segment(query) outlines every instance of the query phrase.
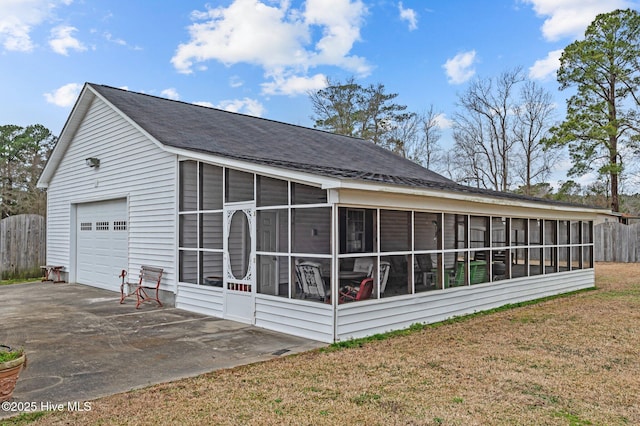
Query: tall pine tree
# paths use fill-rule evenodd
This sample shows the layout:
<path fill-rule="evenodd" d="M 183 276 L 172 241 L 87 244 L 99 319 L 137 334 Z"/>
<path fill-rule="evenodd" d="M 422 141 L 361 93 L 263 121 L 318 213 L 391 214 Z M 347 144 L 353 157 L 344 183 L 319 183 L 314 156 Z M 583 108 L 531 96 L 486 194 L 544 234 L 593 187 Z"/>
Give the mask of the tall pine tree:
<path fill-rule="evenodd" d="M 586 30 L 584 39 L 575 42 L 566 47 L 561 57 L 561 65 L 557 75 L 561 90 L 576 87 L 576 93 L 567 100 L 567 113 L 565 121 L 552 129 L 553 136 L 546 142 L 551 146 L 567 146 L 573 163 L 568 175 L 577 176 L 596 170 L 602 177 L 607 177 L 610 184 L 610 208 L 616 212 L 620 211 L 619 192 L 620 177 L 623 173 L 625 155 L 638 145 L 640 130 L 638 111 L 640 107 L 638 91 L 640 87 L 640 15 L 635 10 L 627 9 L 598 15 Z"/>

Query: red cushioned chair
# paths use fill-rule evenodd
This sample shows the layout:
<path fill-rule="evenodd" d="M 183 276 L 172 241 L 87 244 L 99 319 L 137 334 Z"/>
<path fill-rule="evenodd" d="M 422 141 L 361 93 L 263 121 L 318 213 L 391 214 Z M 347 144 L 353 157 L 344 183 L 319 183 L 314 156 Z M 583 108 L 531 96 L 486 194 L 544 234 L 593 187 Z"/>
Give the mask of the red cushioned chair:
<path fill-rule="evenodd" d="M 362 280 L 359 286 L 353 287 L 344 287 L 340 292 L 339 302 L 341 303 L 351 301 L 356 301 L 365 300 L 371 297 L 373 289 L 373 278 L 368 277 Z"/>

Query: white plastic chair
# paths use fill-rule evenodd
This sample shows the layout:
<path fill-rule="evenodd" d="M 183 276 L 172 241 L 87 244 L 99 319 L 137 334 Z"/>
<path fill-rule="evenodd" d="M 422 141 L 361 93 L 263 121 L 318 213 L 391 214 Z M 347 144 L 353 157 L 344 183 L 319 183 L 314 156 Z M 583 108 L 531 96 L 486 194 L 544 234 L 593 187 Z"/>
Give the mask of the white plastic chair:
<path fill-rule="evenodd" d="M 362 258 L 356 258 L 354 262 L 353 271 L 356 272 L 366 272 L 368 277 L 372 277 L 373 265 L 373 259 L 369 257 L 364 257 Z"/>
<path fill-rule="evenodd" d="M 297 274 L 301 283 L 303 295 L 303 298 L 317 298 L 323 301 L 329 296 L 328 291 L 325 287 L 324 281 L 321 275 L 321 268 L 320 264 L 312 262 L 302 262 L 296 266 Z"/>
<path fill-rule="evenodd" d="M 390 262 L 386 261 L 381 261 L 380 264 L 380 277 L 381 275 L 380 284 L 380 295 L 384 294 L 386 287 L 390 270 Z"/>

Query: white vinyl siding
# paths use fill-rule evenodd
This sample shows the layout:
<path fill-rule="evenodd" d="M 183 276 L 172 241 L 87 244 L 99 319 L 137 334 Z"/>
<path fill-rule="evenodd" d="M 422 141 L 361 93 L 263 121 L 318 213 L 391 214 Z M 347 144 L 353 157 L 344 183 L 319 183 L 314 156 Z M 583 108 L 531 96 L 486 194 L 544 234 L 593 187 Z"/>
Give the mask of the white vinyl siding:
<path fill-rule="evenodd" d="M 271 330 L 329 343 L 333 343 L 333 310 L 332 305 L 309 301 L 288 299 L 258 294 L 256 300 L 255 325 Z"/>
<path fill-rule="evenodd" d="M 566 272 L 533 277 L 526 277 L 504 281 L 449 289 L 445 291 L 438 291 L 342 305 L 338 306 L 336 341 L 342 341 L 405 328 L 417 323 L 434 323 L 455 317 L 488 310 L 502 306 L 594 287 L 594 269 L 585 270 Z"/>
<path fill-rule="evenodd" d="M 224 311 L 224 297 L 222 288 L 215 288 L 192 284 L 179 283 L 175 304 L 177 308 L 206 315 L 222 318 Z"/>
<path fill-rule="evenodd" d="M 95 97 L 49 184 L 48 191 L 47 263 L 63 265 L 70 274 L 69 279 L 75 280 L 74 261 L 75 249 L 72 245 L 75 240 L 74 218 L 76 205 L 82 203 L 119 198 L 126 198 L 128 202 L 127 220 L 129 233 L 128 250 L 129 263 L 122 266 L 133 274 L 143 263 L 164 268 L 163 288 L 174 292 L 175 274 L 176 169 L 178 160 L 175 155 L 164 152 L 153 142 L 114 110 Z M 96 168 L 87 167 L 84 160 L 89 157 L 100 158 L 100 166 Z"/>

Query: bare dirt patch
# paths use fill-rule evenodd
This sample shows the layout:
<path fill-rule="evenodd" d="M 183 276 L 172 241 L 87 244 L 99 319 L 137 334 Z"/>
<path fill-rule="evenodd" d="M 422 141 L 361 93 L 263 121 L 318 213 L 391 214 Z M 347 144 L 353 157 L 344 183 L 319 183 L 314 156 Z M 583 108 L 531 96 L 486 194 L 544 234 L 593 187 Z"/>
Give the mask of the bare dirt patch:
<path fill-rule="evenodd" d="M 316 351 L 232 369 L 116 395 L 93 401 L 91 412 L 47 414 L 34 423 L 40 425 L 98 424 L 263 425 L 393 425 L 540 425 L 615 425 L 640 424 L 640 264 L 600 264 L 596 266 L 596 289 L 517 308 L 473 317 L 462 321 L 424 329 L 404 336 L 366 343 L 362 347 L 328 351 Z"/>

